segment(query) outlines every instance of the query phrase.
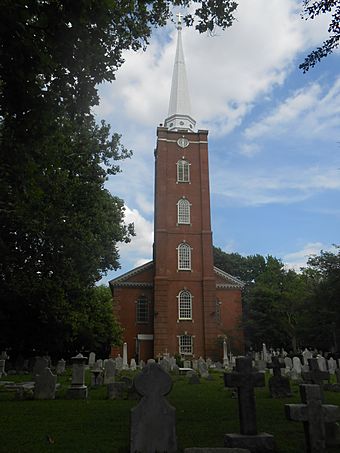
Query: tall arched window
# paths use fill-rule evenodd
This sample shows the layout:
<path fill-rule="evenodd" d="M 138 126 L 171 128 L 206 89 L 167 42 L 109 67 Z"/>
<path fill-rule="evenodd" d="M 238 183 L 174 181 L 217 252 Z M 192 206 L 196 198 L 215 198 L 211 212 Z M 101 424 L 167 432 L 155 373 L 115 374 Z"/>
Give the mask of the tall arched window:
<path fill-rule="evenodd" d="M 177 162 L 177 182 L 190 182 L 190 163 L 186 160 L 183 158 Z"/>
<path fill-rule="evenodd" d="M 191 320 L 192 318 L 192 297 L 191 293 L 187 290 L 182 290 L 178 295 L 178 316 L 179 320 Z"/>
<path fill-rule="evenodd" d="M 178 201 L 177 206 L 177 223 L 180 224 L 190 224 L 190 209 L 191 205 L 189 201 L 187 199 L 183 198 Z"/>
<path fill-rule="evenodd" d="M 179 245 L 177 249 L 178 253 L 178 270 L 191 270 L 191 246 L 184 242 L 180 244 Z"/>

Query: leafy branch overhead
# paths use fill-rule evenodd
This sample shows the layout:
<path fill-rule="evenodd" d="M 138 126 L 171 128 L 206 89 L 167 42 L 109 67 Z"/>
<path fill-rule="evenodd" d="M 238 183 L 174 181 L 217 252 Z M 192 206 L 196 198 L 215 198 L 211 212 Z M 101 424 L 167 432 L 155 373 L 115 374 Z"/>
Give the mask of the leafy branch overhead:
<path fill-rule="evenodd" d="M 331 21 L 328 28 L 329 38 L 324 42 L 322 46 L 312 51 L 306 58 L 304 62 L 298 67 L 306 72 L 311 68 L 315 66 L 315 64 L 338 48 L 340 43 L 340 0 L 322 0 L 318 1 L 312 0 L 304 0 L 302 17 L 307 20 L 312 19 L 321 14 L 330 13 L 331 15 Z"/>

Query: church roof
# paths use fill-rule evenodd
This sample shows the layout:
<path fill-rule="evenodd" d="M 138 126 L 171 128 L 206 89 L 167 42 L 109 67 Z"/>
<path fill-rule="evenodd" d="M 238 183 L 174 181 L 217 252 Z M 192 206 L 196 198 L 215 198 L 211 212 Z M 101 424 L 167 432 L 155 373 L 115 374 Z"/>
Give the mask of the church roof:
<path fill-rule="evenodd" d="M 178 13 L 178 21 L 177 28 L 178 32 L 176 53 L 172 78 L 171 92 L 170 96 L 168 116 L 165 120 L 165 127 L 167 127 L 171 130 L 194 130 L 196 122 L 191 116 L 191 106 L 188 86 L 185 62 L 182 44 L 181 29 L 182 31 L 181 15 Z"/>
<path fill-rule="evenodd" d="M 154 263 L 155 262 L 151 261 L 135 268 L 120 276 L 109 281 L 109 285 L 112 287 L 146 287 L 153 288 L 153 278 L 146 281 L 144 281 L 134 278 L 138 276 L 139 274 L 143 274 L 144 272 L 149 271 L 153 268 Z"/>
<path fill-rule="evenodd" d="M 131 270 L 120 276 L 109 281 L 109 285 L 113 288 L 114 287 L 134 287 L 153 288 L 153 275 L 149 272 L 153 270 L 154 261 L 150 261 Z M 216 285 L 216 289 L 241 289 L 245 286 L 244 282 L 233 276 L 214 266 L 214 271 L 217 278 Z"/>

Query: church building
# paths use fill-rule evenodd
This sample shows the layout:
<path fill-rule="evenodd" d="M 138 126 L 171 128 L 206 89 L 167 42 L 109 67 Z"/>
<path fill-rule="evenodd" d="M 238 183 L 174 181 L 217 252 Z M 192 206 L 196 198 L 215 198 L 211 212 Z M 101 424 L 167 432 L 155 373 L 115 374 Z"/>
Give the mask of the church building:
<path fill-rule="evenodd" d="M 145 360 L 169 354 L 181 356 L 186 359 L 203 357 L 223 361 L 223 342 L 224 338 L 232 339 L 234 352 L 243 352 L 243 334 L 240 325 L 242 314 L 241 292 L 244 283 L 214 266 L 210 210 L 208 155 L 208 130 L 196 130 L 196 123 L 191 114 L 189 95 L 181 37 L 181 23 L 180 18 L 177 26 L 178 36 L 168 115 L 163 126 L 157 127 L 157 140 L 155 152 L 155 187 L 153 260 L 128 272 L 109 282 L 115 304 L 115 313 L 123 329 L 123 341 L 127 343 L 129 359 Z"/>

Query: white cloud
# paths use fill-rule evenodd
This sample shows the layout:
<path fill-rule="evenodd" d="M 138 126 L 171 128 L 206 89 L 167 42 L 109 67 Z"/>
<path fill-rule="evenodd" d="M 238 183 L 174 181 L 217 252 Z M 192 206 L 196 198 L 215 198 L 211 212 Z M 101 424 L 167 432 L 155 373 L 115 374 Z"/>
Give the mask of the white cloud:
<path fill-rule="evenodd" d="M 237 173 L 222 169 L 217 169 L 214 173 L 214 177 L 212 181 L 212 192 L 216 194 L 224 196 L 232 202 L 244 205 L 263 205 L 275 203 L 286 204 L 300 202 L 309 198 L 319 191 L 332 190 L 340 190 L 340 182 L 339 173 L 336 168 L 318 167 L 311 167 L 306 169 L 296 168 L 281 168 L 271 171 L 269 175 L 260 169 L 253 168 L 247 174 L 246 171 Z"/>
<path fill-rule="evenodd" d="M 306 138 L 329 138 L 330 134 L 334 134 L 334 138 L 338 135 L 340 120 L 340 76 L 326 92 L 318 82 L 298 90 L 290 96 L 281 104 L 277 107 L 268 115 L 260 120 L 255 122 L 245 130 L 244 135 L 246 142 L 241 145 L 241 153 L 248 154 L 242 151 L 248 147 L 259 150 L 260 146 L 253 141 L 269 137 L 277 137 L 288 132 L 291 135 L 295 135 Z"/>
<path fill-rule="evenodd" d="M 336 252 L 336 248 L 333 246 L 326 245 L 321 242 L 316 242 L 310 243 L 305 244 L 301 250 L 294 252 L 288 253 L 283 256 L 283 261 L 286 269 L 292 269 L 299 272 L 302 267 L 306 267 L 307 262 L 310 257 L 320 254 L 321 250 L 325 251 Z"/>

